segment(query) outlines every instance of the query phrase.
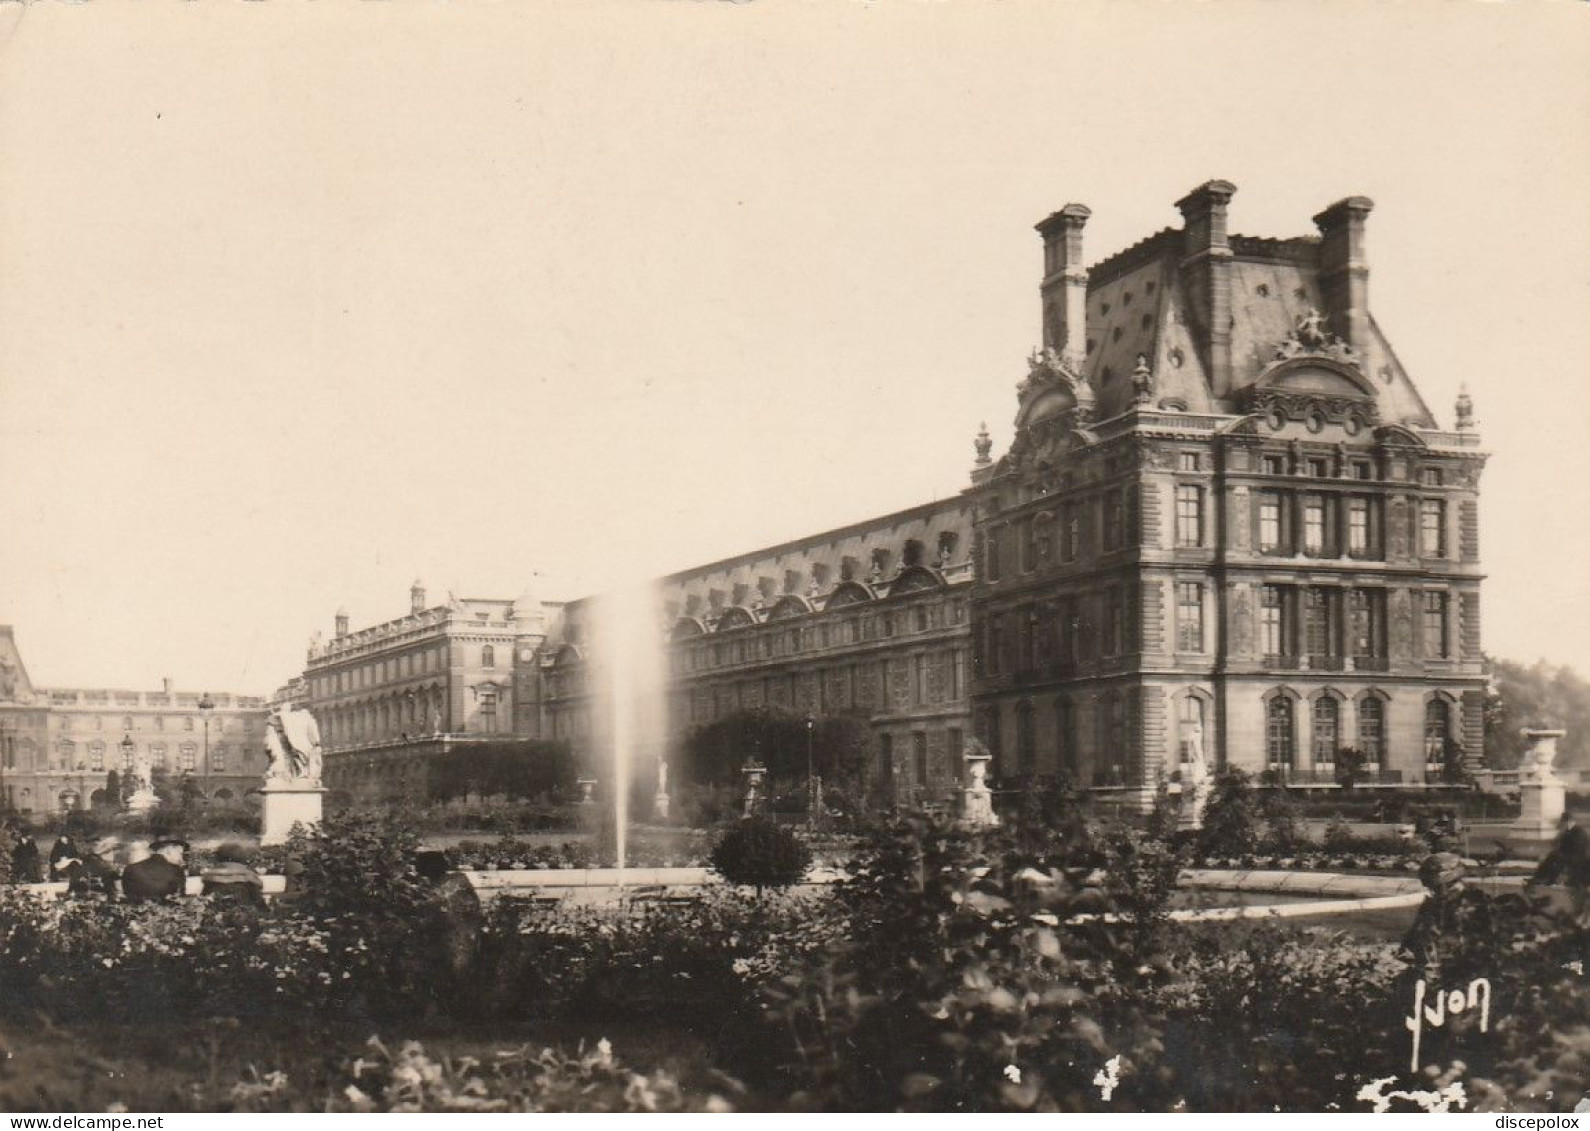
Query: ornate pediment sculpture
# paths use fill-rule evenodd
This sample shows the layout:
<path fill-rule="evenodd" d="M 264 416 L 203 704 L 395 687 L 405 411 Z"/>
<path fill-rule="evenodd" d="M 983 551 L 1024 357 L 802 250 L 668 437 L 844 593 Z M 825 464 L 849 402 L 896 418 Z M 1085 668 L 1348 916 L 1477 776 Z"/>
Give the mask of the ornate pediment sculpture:
<path fill-rule="evenodd" d="M 1306 356 L 1316 356 L 1328 358 L 1339 363 L 1361 368 L 1361 359 L 1352 346 L 1326 328 L 1326 320 L 1318 310 L 1311 308 L 1299 318 L 1293 330 L 1278 346 L 1275 355 L 1276 360 L 1286 360 Z"/>

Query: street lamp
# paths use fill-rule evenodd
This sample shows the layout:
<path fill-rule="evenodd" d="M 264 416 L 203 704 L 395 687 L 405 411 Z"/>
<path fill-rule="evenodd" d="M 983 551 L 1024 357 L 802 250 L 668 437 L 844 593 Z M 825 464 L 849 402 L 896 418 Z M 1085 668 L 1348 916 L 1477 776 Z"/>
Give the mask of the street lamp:
<path fill-rule="evenodd" d="M 807 780 L 808 810 L 808 825 L 815 826 L 817 820 L 818 800 L 815 785 L 813 747 L 815 718 L 809 711 L 805 719 L 807 736 Z"/>
<path fill-rule="evenodd" d="M 206 692 L 201 694 L 197 706 L 200 711 L 203 722 L 204 738 L 203 765 L 200 774 L 207 777 L 209 773 L 210 758 L 209 747 L 209 728 L 210 714 L 214 709 L 216 704 Z"/>
<path fill-rule="evenodd" d="M 125 781 L 133 766 L 133 759 L 136 747 L 129 733 L 124 733 L 124 739 L 118 744 L 122 755 L 122 773 L 119 777 L 119 781 Z M 111 799 L 115 805 L 120 806 L 122 798 L 118 797 Z M 122 793 L 126 793 L 125 786 L 118 786 Z M 135 785 L 134 793 L 141 787 Z"/>

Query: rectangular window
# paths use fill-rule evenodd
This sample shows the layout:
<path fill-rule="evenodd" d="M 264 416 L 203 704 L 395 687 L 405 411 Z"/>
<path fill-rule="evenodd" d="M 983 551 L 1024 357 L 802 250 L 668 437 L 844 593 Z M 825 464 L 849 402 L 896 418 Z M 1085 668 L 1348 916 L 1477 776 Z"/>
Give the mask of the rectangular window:
<path fill-rule="evenodd" d="M 965 693 L 965 651 L 956 648 L 950 655 L 950 697 L 952 701 L 959 701 Z"/>
<path fill-rule="evenodd" d="M 996 528 L 989 531 L 985 549 L 985 564 L 988 581 L 998 581 L 1001 575 L 1000 544 L 1002 529 Z"/>
<path fill-rule="evenodd" d="M 952 767 L 958 767 L 964 746 L 963 732 L 958 728 L 952 728 L 947 731 L 947 741 L 948 753 Z"/>
<path fill-rule="evenodd" d="M 1445 503 L 1438 500 L 1426 500 L 1421 504 L 1420 519 L 1422 556 L 1429 558 L 1439 558 L 1446 556 L 1445 511 Z"/>
<path fill-rule="evenodd" d="M 1358 461 L 1353 464 L 1353 477 L 1358 480 L 1363 481 L 1367 481 L 1373 479 L 1372 466 L 1368 461 Z"/>
<path fill-rule="evenodd" d="M 1444 659 L 1450 656 L 1447 609 L 1447 595 L 1443 592 L 1426 592 L 1423 599 L 1424 650 L 1427 658 Z"/>
<path fill-rule="evenodd" d="M 1311 477 L 1320 478 L 1325 478 L 1329 477 L 1329 464 L 1326 459 L 1312 458 L 1308 462 L 1308 472 Z"/>
<path fill-rule="evenodd" d="M 999 675 L 1004 669 L 1005 619 L 1004 614 L 995 614 L 989 625 L 987 666 L 991 675 Z"/>
<path fill-rule="evenodd" d="M 1278 475 L 1284 475 L 1286 471 L 1285 458 L 1279 455 L 1264 455 L 1262 459 L 1262 469 L 1265 474 Z"/>
<path fill-rule="evenodd" d="M 1324 500 L 1318 496 L 1305 496 L 1303 502 L 1304 538 L 1304 552 L 1314 556 L 1323 555 L 1325 548 L 1326 512 Z"/>
<path fill-rule="evenodd" d="M 1262 586 L 1260 612 L 1261 642 L 1264 655 L 1274 657 L 1286 654 L 1287 636 L 1285 622 L 1285 605 L 1283 589 L 1278 586 Z"/>
<path fill-rule="evenodd" d="M 1111 588 L 1106 595 L 1106 628 L 1105 655 L 1118 655 L 1122 652 L 1124 643 L 1124 602 L 1120 588 Z"/>
<path fill-rule="evenodd" d="M 1336 655 L 1335 636 L 1333 629 L 1333 615 L 1334 595 L 1330 590 L 1319 587 L 1311 587 L 1306 590 L 1305 613 L 1305 630 L 1308 654 L 1312 657 L 1331 657 Z"/>
<path fill-rule="evenodd" d="M 1200 653 L 1204 651 L 1203 598 L 1203 584 L 1190 583 L 1178 583 L 1178 612 L 1177 616 L 1178 636 L 1178 651 L 1186 653 Z"/>
<path fill-rule="evenodd" d="M 1421 483 L 1426 486 L 1441 486 L 1443 481 L 1442 472 L 1439 468 L 1425 468 L 1421 470 Z"/>
<path fill-rule="evenodd" d="M 919 705 L 928 703 L 928 677 L 927 658 L 924 654 L 918 653 L 913 657 L 914 672 L 915 702 Z"/>
<path fill-rule="evenodd" d="M 1071 562 L 1077 559 L 1080 538 L 1080 521 L 1077 508 L 1074 503 L 1066 503 L 1062 513 L 1062 556 L 1064 561 Z"/>
<path fill-rule="evenodd" d="M 914 732 L 913 737 L 913 757 L 917 788 L 927 788 L 929 780 L 928 736 L 923 732 Z"/>
<path fill-rule="evenodd" d="M 1103 533 L 1104 549 L 1108 551 L 1120 548 L 1123 544 L 1124 530 L 1124 508 L 1121 492 L 1111 492 L 1104 498 L 1104 526 Z"/>
<path fill-rule="evenodd" d="M 1203 489 L 1196 484 L 1181 484 L 1176 487 L 1176 544 L 1181 547 L 1201 547 L 1204 543 L 1203 504 Z"/>
<path fill-rule="evenodd" d="M 1351 592 L 1349 629 L 1352 654 L 1357 660 L 1384 657 L 1384 595 L 1383 591 L 1358 589 Z"/>
<path fill-rule="evenodd" d="M 1178 457 L 1178 469 L 1185 472 L 1196 472 L 1201 470 L 1201 455 L 1197 452 L 1181 451 Z"/>
<path fill-rule="evenodd" d="M 1370 549 L 1369 502 L 1366 498 L 1353 497 L 1348 504 L 1348 551 L 1352 557 L 1368 557 Z"/>
<path fill-rule="evenodd" d="M 210 766 L 211 772 L 219 773 L 226 770 L 227 747 L 223 744 L 217 744 L 211 748 L 210 759 Z"/>
<path fill-rule="evenodd" d="M 893 761 L 892 736 L 886 733 L 879 736 L 879 776 L 886 779 L 892 778 L 893 772 Z"/>
<path fill-rule="evenodd" d="M 1259 548 L 1261 552 L 1270 553 L 1279 552 L 1282 542 L 1281 501 L 1278 495 L 1270 493 L 1259 496 Z"/>
<path fill-rule="evenodd" d="M 1357 707 L 1358 725 L 1358 745 L 1368 763 L 1378 765 L 1382 762 L 1385 748 L 1384 733 L 1384 702 L 1378 698 L 1367 697 L 1358 701 Z"/>

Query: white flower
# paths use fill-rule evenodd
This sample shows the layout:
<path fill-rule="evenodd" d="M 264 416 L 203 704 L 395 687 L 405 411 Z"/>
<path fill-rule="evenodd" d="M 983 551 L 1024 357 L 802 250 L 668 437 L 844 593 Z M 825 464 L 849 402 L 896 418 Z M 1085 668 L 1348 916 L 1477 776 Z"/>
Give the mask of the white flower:
<path fill-rule="evenodd" d="M 1004 1075 L 1012 1084 L 1021 1084 L 1022 1074 L 1020 1068 L 1013 1064 L 1007 1064 L 1004 1069 Z"/>

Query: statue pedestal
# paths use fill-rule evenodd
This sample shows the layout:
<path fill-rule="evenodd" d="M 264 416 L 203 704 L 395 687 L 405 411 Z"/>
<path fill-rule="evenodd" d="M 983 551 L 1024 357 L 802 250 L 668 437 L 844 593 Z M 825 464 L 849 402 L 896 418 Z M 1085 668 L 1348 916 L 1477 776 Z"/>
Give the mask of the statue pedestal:
<path fill-rule="evenodd" d="M 1553 765 L 1556 752 L 1556 740 L 1566 733 L 1559 730 L 1525 730 L 1524 734 L 1530 745 L 1521 764 L 1520 787 L 1521 815 L 1510 827 L 1506 838 L 1508 845 L 1526 851 L 1532 848 L 1542 849 L 1556 838 L 1565 805 L 1565 783 L 1555 773 Z"/>
<path fill-rule="evenodd" d="M 984 785 L 982 788 L 965 787 L 962 792 L 962 818 L 966 823 L 975 827 L 991 827 L 999 825 L 999 819 L 994 811 L 991 791 Z"/>
<path fill-rule="evenodd" d="M 1196 831 L 1203 827 L 1210 791 L 1209 781 L 1206 777 L 1183 782 L 1179 807 L 1177 811 L 1177 829 L 1184 831 Z"/>
<path fill-rule="evenodd" d="M 154 792 L 147 788 L 140 788 L 130 795 L 126 804 L 126 808 L 129 813 L 141 815 L 146 814 L 160 806 L 160 800 Z"/>
<path fill-rule="evenodd" d="M 986 783 L 987 769 L 992 757 L 978 745 L 963 754 L 963 761 L 966 767 L 968 783 L 962 790 L 962 821 L 973 827 L 992 827 L 999 825 L 999 819 L 993 808 L 992 793 Z"/>
<path fill-rule="evenodd" d="M 302 824 L 309 828 L 317 827 L 322 822 L 324 788 L 317 785 L 273 784 L 262 790 L 261 830 L 260 841 L 262 846 L 286 843 L 293 825 Z"/>
<path fill-rule="evenodd" d="M 659 820 L 667 820 L 670 812 L 670 799 L 668 793 L 660 792 L 654 796 L 653 807 L 654 817 Z"/>

